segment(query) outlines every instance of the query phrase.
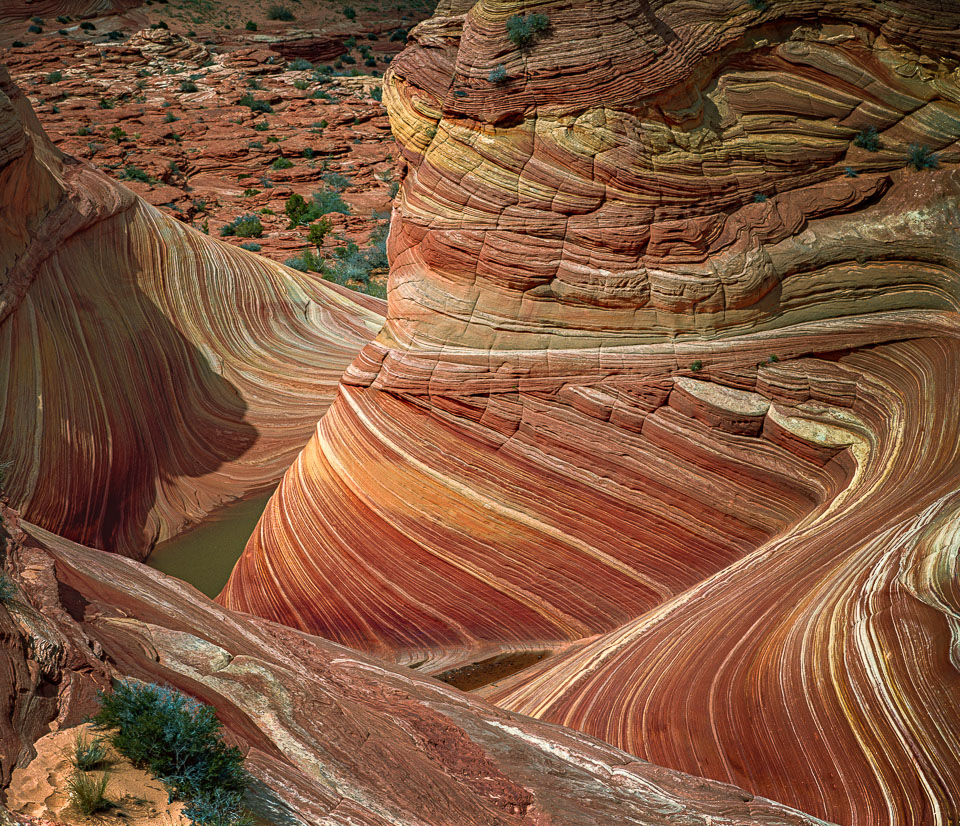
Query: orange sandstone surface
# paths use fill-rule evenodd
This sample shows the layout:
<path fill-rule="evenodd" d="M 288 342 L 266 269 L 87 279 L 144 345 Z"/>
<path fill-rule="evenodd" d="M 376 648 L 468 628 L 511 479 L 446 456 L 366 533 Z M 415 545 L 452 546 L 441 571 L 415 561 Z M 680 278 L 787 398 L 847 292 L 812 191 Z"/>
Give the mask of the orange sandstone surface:
<path fill-rule="evenodd" d="M 338 396 L 280 485 L 219 600 L 223 603 L 433 674 L 510 652 L 554 650 L 557 655 L 481 691 L 505 707 L 565 724 L 663 765 L 729 782 L 844 824 L 948 824 L 960 817 L 960 683 L 955 642 L 960 614 L 955 533 L 960 459 L 956 412 L 960 283 L 960 9 L 934 0 L 723 2 L 615 0 L 532 2 L 446 3 L 417 29 L 385 78 L 384 97 L 407 167 L 392 221 L 387 322 L 344 373 Z M 508 39 L 506 20 L 517 12 L 546 14 L 549 25 L 521 49 Z"/>
<path fill-rule="evenodd" d="M 502 826 L 615 823 L 642 826 L 736 826 L 747 823 L 774 826 L 815 826 L 823 822 L 730 786 L 657 767 L 582 734 L 505 711 L 407 669 L 388 665 L 330 642 L 218 606 L 187 585 L 132 560 L 80 546 L 20 520 L 0 502 L 0 535 L 6 574 L 18 591 L 0 607 L 0 698 L 10 713 L 0 717 L 0 751 L 4 786 L 15 763 L 21 787 L 7 799 L 22 811 L 39 812 L 59 799 L 49 788 L 47 740 L 39 740 L 42 764 L 32 768 L 33 742 L 49 731 L 69 730 L 95 709 L 95 691 L 117 676 L 165 683 L 213 705 L 230 741 L 242 748 L 253 781 L 246 801 L 263 822 L 381 826 L 403 824 Z M 129 823 L 150 822 L 125 803 Z"/>

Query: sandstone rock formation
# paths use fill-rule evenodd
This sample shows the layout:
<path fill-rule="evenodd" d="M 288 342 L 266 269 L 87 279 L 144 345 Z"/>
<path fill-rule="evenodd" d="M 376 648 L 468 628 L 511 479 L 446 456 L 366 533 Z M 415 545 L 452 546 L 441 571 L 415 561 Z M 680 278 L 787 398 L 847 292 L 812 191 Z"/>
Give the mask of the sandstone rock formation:
<path fill-rule="evenodd" d="M 8 572 L 18 584 L 18 594 L 0 608 L 0 697 L 11 718 L 0 717 L 4 781 L 14 762 L 28 763 L 34 739 L 51 724 L 54 729 L 69 727 L 94 709 L 94 691 L 112 678 L 129 677 L 172 685 L 215 706 L 231 740 L 242 746 L 255 783 L 250 805 L 270 822 L 380 826 L 390 823 L 470 826 L 571 824 L 682 824 L 810 826 L 823 822 L 731 787 L 659 768 L 585 736 L 498 709 L 402 668 L 392 667 L 317 638 L 219 607 L 188 586 L 133 561 L 79 546 L 28 524 L 18 525 L 15 515 L 3 508 L 0 521 Z"/>
<path fill-rule="evenodd" d="M 453 3 L 418 28 L 384 84 L 393 130 L 409 166 L 393 222 L 388 323 L 346 371 L 338 398 L 282 482 L 220 599 L 225 603 L 431 672 L 516 649 L 566 651 L 487 692 L 506 706 L 569 724 L 665 765 L 731 782 L 846 824 L 948 824 L 960 817 L 960 681 L 955 640 L 960 619 L 954 509 L 958 475 L 956 395 L 960 239 L 960 10 L 933 0 L 726 2 L 615 0 L 527 2 Z M 550 25 L 522 49 L 507 39 L 506 19 L 519 11 L 546 14 Z"/>
<path fill-rule="evenodd" d="M 273 483 L 291 461 L 330 402 L 342 369 L 382 323 L 379 302 L 216 241 L 171 219 L 87 165 L 61 154 L 47 141 L 26 101 L 0 68 L 0 457 L 8 466 L 6 486 L 14 503 L 33 521 L 63 535 L 105 549 L 142 557 L 156 540 L 169 537 L 222 502 Z"/>

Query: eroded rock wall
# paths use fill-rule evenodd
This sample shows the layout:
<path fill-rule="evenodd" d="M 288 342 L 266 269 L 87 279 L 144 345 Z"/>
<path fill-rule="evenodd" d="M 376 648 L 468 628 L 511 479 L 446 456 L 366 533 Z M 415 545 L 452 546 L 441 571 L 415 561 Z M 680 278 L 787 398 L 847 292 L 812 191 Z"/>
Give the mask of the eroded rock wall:
<path fill-rule="evenodd" d="M 430 670 L 523 648 L 569 652 L 491 694 L 514 707 L 567 722 L 673 766 L 736 782 L 844 823 L 948 824 L 960 811 L 957 702 L 960 690 L 952 641 L 957 620 L 956 551 L 940 542 L 935 562 L 917 550 L 923 525 L 945 513 L 958 469 L 949 399 L 956 393 L 959 262 L 960 11 L 938 2 L 537 2 L 479 1 L 467 10 L 454 3 L 417 28 L 385 84 L 392 124 L 409 166 L 393 221 L 388 323 L 346 371 L 339 396 L 276 493 L 221 598 L 225 603 Z M 545 14 L 550 26 L 522 50 L 507 39 L 506 19 L 517 12 Z"/>

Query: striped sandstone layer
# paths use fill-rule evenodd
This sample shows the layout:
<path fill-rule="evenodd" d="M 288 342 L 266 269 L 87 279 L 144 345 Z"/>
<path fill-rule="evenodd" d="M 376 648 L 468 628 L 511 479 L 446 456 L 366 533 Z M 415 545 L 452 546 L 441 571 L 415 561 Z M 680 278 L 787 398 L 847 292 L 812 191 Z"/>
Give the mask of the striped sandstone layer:
<path fill-rule="evenodd" d="M 76 541 L 133 556 L 144 557 L 154 542 L 173 535 L 221 503 L 275 482 L 293 459 L 332 399 L 341 371 L 382 323 L 382 302 L 341 289 L 205 236 L 169 218 L 99 172 L 61 153 L 48 142 L 27 102 L 0 68 L 0 364 L 0 457 L 7 463 L 6 486 L 15 505 L 32 521 Z"/>
<path fill-rule="evenodd" d="M 418 28 L 384 84 L 392 125 L 409 167 L 393 221 L 388 323 L 345 372 L 340 394 L 278 489 L 220 599 L 225 603 L 432 672 L 517 649 L 566 651 L 488 691 L 507 705 L 578 727 L 680 769 L 734 782 L 823 816 L 850 824 L 948 824 L 960 817 L 957 554 L 948 505 L 957 485 L 955 408 L 959 288 L 960 9 L 934 0 L 803 2 L 517 2 L 450 3 Z M 516 12 L 545 13 L 550 25 L 524 50 L 509 43 L 505 21 Z"/>
<path fill-rule="evenodd" d="M 188 585 L 131 560 L 85 548 L 23 522 L 0 504 L 0 541 L 7 575 L 17 586 L 17 595 L 0 606 L 0 696 L 11 714 L 0 717 L 3 787 L 15 763 L 26 765 L 33 755 L 33 742 L 49 730 L 70 729 L 95 709 L 95 690 L 120 677 L 167 684 L 213 705 L 229 739 L 243 750 L 252 781 L 248 803 L 265 822 L 368 826 L 419 824 L 423 826 L 591 826 L 603 822 L 634 826 L 740 826 L 824 826 L 824 822 L 735 788 L 653 766 L 589 737 L 502 710 L 405 669 L 393 667 L 327 641 L 217 606 Z M 16 796 L 23 806 L 25 789 Z"/>

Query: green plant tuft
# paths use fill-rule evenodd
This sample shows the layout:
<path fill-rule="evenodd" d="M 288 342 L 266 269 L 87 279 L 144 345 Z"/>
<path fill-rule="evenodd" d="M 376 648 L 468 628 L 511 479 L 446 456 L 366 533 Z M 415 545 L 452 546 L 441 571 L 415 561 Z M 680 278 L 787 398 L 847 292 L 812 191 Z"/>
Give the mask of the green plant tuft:
<path fill-rule="evenodd" d="M 66 781 L 68 794 L 73 808 L 81 815 L 86 817 L 111 808 L 113 803 L 106 794 L 109 781 L 109 774 L 105 772 L 98 777 L 91 776 L 77 768 Z"/>
<path fill-rule="evenodd" d="M 879 136 L 876 128 L 871 126 L 857 134 L 854 139 L 854 145 L 867 151 L 874 152 L 878 151 L 881 145 Z"/>
<path fill-rule="evenodd" d="M 939 158 L 927 145 L 911 144 L 908 150 L 907 161 L 915 170 L 919 171 L 938 168 L 939 164 Z"/>
<path fill-rule="evenodd" d="M 83 771 L 90 771 L 103 765 L 107 760 L 107 749 L 102 740 L 96 739 L 90 742 L 82 732 L 77 731 L 69 757 L 69 761 L 74 768 Z"/>
<path fill-rule="evenodd" d="M 547 30 L 549 26 L 549 18 L 543 14 L 536 13 L 527 15 L 513 15 L 507 20 L 506 27 L 508 39 L 516 46 L 520 48 L 525 48 L 531 45 L 539 34 Z"/>

